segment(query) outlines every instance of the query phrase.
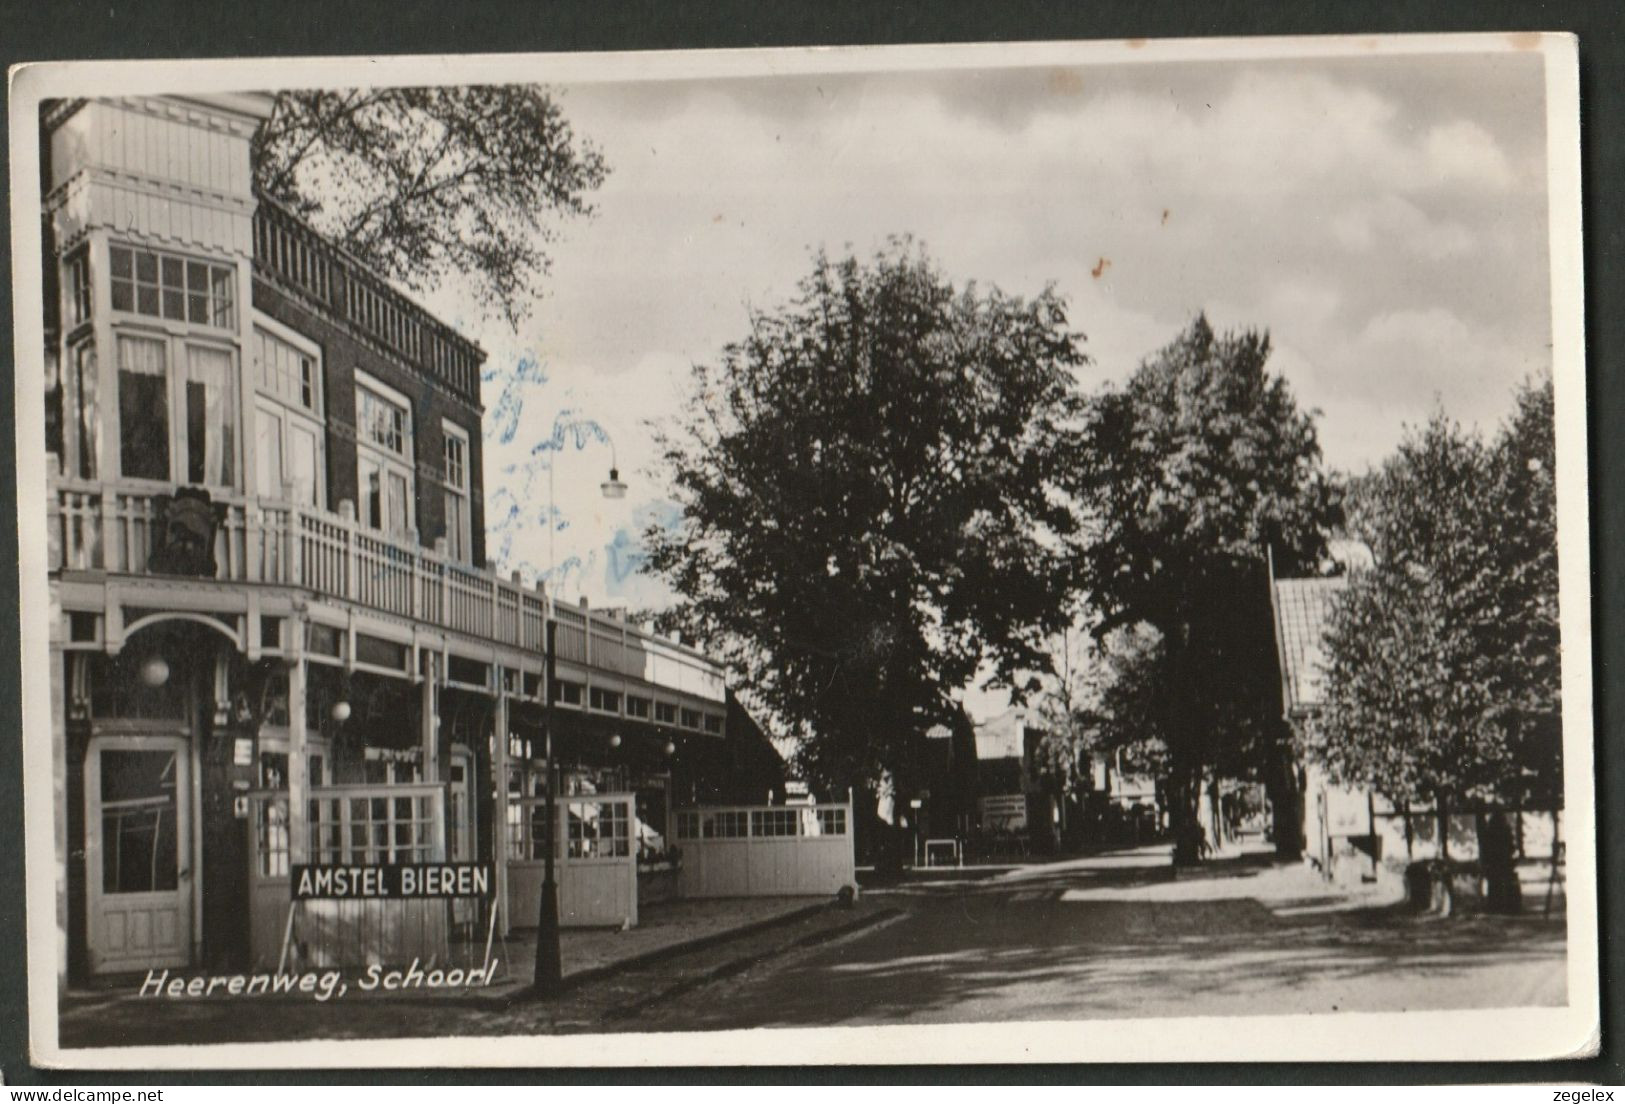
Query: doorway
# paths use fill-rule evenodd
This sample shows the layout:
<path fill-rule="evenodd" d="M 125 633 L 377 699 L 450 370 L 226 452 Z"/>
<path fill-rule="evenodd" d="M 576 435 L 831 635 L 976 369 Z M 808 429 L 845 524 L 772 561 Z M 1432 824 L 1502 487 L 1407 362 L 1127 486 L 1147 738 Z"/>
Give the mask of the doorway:
<path fill-rule="evenodd" d="M 190 771 L 187 739 L 175 734 L 101 734 L 90 739 L 85 766 L 85 828 L 87 943 L 91 973 L 104 974 L 187 965 L 190 961 L 194 888 L 189 807 Z"/>

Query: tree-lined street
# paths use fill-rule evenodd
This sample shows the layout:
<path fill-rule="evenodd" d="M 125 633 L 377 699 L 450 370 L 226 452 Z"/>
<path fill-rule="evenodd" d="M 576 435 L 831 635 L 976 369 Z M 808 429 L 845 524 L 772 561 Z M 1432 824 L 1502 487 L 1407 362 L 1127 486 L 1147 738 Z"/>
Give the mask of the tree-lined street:
<path fill-rule="evenodd" d="M 1279 867 L 1258 851 L 1209 864 L 1199 873 L 1173 877 L 1164 846 L 997 870 L 932 871 L 870 887 L 854 910 L 841 909 L 580 985 L 555 1002 L 424 999 L 260 1002 L 253 1017 L 221 1016 L 219 1003 L 103 1000 L 67 1010 L 62 1021 L 68 1038 L 92 1034 L 128 1044 L 185 1037 L 195 1042 L 290 1038 L 360 1038 L 411 1035 L 674 1031 L 883 1024 L 1267 1015 L 1561 1005 L 1566 999 L 1563 911 L 1534 908 L 1521 917 L 1482 916 L 1444 921 L 1407 914 L 1383 891 L 1352 895 L 1331 890 L 1305 869 Z M 1539 870 L 1526 869 L 1532 900 L 1545 893 Z"/>

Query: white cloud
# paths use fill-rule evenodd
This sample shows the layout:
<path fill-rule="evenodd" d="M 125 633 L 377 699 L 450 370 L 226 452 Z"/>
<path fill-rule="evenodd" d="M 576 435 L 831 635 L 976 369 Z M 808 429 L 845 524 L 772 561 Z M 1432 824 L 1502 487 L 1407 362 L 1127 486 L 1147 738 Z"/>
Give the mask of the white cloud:
<path fill-rule="evenodd" d="M 1544 175 L 1524 165 L 1541 132 L 1539 97 L 1501 90 L 1507 111 L 1478 111 L 1483 82 L 1500 80 L 1493 66 L 1448 94 L 1406 78 L 1437 63 L 1424 57 L 1371 70 L 1209 65 L 1149 72 L 1087 71 L 1076 95 L 1023 94 L 972 74 L 834 78 L 789 85 L 568 88 L 562 103 L 574 126 L 601 146 L 612 168 L 593 221 L 568 224 L 556 248 L 549 295 L 517 338 L 490 327 L 474 333 L 501 366 L 534 349 L 549 378 L 531 397 L 516 441 L 489 444 L 488 493 L 497 495 L 503 468 L 522 469 L 527 441 L 547 435 L 560 408 L 597 418 L 613 437 L 631 493 L 621 517 L 596 498 L 608 454 L 592 442 L 561 460 L 559 556 L 576 564 L 569 579 L 597 601 L 635 592 L 641 604 L 654 584 L 621 576 L 637 512 L 657 508 L 664 492 L 645 471 L 654 451 L 641 421 L 675 411 L 690 362 L 710 359 L 745 332 L 747 302 L 769 307 L 792 295 L 813 248 L 871 250 L 889 233 L 913 232 L 951 275 L 1030 294 L 1054 280 L 1096 360 L 1084 382 L 1122 377 L 1203 308 L 1220 324 L 1267 327 L 1300 402 L 1326 411 L 1321 433 L 1331 462 L 1351 468 L 1376 460 L 1438 400 L 1468 421 L 1500 417 L 1516 380 L 1544 354 L 1546 274 L 1514 245 L 1544 236 Z M 545 564 L 545 528 L 534 526 L 514 543 L 529 563 Z M 535 519 L 546 487 L 510 487 Z M 439 305 L 450 318 L 478 316 L 452 293 Z"/>

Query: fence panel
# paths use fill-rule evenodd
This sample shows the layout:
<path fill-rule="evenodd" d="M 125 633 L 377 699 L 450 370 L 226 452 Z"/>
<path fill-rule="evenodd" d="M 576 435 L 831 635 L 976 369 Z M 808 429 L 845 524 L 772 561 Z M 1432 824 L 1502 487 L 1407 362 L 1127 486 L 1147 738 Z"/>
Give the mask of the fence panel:
<path fill-rule="evenodd" d="M 561 797 L 556 802 L 556 876 L 558 883 L 560 924 L 564 927 L 628 927 L 637 925 L 637 892 L 635 795 L 627 794 L 599 794 Z M 508 902 L 511 925 L 522 928 L 537 926 L 545 858 L 545 798 L 540 796 L 510 797 L 509 810 Z"/>
<path fill-rule="evenodd" d="M 444 787 L 429 783 L 312 788 L 306 825 L 310 862 L 361 865 L 442 861 L 446 855 L 443 827 Z M 309 900 L 295 907 L 290 959 L 301 968 L 404 964 L 417 957 L 422 963 L 445 961 L 448 954 L 448 901 L 437 900 Z M 250 796 L 250 927 L 253 964 L 256 969 L 273 969 L 279 960 L 290 899 L 288 796 L 286 791 L 261 791 Z"/>
<path fill-rule="evenodd" d="M 701 807 L 679 811 L 675 819 L 682 862 L 678 874 L 679 896 L 688 898 L 829 895 L 856 884 L 851 804 L 847 803 L 810 806 L 761 806 Z"/>

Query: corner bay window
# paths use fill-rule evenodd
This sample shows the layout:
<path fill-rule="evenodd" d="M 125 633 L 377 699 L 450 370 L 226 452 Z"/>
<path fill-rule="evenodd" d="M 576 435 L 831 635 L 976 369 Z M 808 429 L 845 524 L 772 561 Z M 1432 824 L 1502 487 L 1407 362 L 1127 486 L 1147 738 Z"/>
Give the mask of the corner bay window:
<path fill-rule="evenodd" d="M 109 246 L 111 302 L 114 310 L 226 329 L 235 327 L 234 291 L 236 274 L 235 267 L 189 257 L 114 244 Z"/>

